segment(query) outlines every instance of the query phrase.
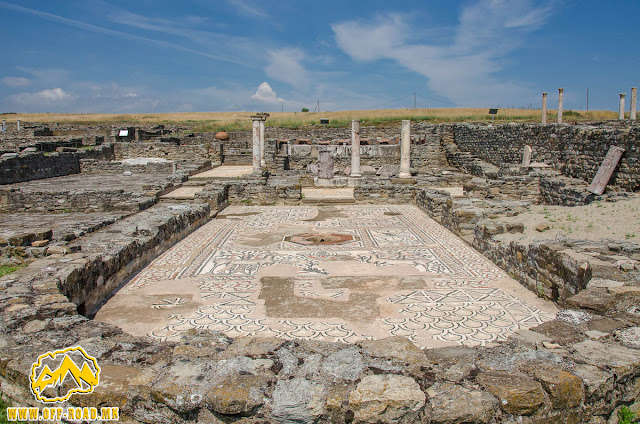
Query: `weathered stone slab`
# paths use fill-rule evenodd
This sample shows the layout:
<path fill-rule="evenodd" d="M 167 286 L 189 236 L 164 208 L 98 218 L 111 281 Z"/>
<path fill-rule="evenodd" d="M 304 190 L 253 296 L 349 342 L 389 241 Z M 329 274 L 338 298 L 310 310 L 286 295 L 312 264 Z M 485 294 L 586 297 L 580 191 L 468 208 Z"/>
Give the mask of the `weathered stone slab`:
<path fill-rule="evenodd" d="M 258 407 L 263 404 L 265 398 L 264 393 L 270 380 L 264 376 L 248 375 L 241 375 L 229 376 L 211 387 L 204 397 L 204 401 L 208 408 L 218 413 L 230 415 L 248 415 Z"/>
<path fill-rule="evenodd" d="M 625 149 L 615 146 L 611 146 L 608 152 L 590 186 L 589 191 L 595 194 L 599 195 L 603 194 L 606 187 Z"/>
<path fill-rule="evenodd" d="M 426 397 L 415 380 L 409 377 L 385 374 L 387 375 L 375 375 L 364 377 L 354 390 L 349 394 L 349 405 L 354 412 L 354 423 L 395 423 L 402 419 L 406 422 L 416 422 L 417 415 L 425 405 Z"/>
<path fill-rule="evenodd" d="M 294 423 L 314 423 L 323 412 L 326 394 L 326 388 L 319 384 L 300 378 L 295 378 L 291 380 L 279 380 L 273 393 L 272 408 L 272 416 L 279 422 Z"/>
<path fill-rule="evenodd" d="M 320 178 L 331 179 L 333 176 L 333 158 L 329 150 L 322 150 L 318 152 L 318 177 Z"/>
<path fill-rule="evenodd" d="M 572 346 L 575 351 L 575 355 L 586 363 L 600 368 L 605 367 L 614 371 L 619 378 L 621 378 L 628 373 L 633 372 L 636 367 L 640 366 L 640 351 L 635 350 L 620 346 L 605 344 L 591 340 L 586 340 Z"/>
<path fill-rule="evenodd" d="M 582 380 L 578 377 L 561 369 L 549 366 L 544 366 L 534 370 L 533 374 L 536 379 L 541 382 L 545 390 L 549 395 L 554 409 L 564 409 L 577 407 L 581 404 L 583 395 Z"/>
<path fill-rule="evenodd" d="M 545 404 L 545 393 L 540 383 L 530 378 L 523 376 L 497 372 L 479 374 L 476 380 L 479 384 L 491 393 L 498 398 L 501 407 L 504 412 L 514 415 L 531 415 Z"/>
<path fill-rule="evenodd" d="M 436 424 L 471 423 L 488 423 L 493 416 L 498 407 L 498 403 L 497 399 L 488 393 L 483 391 L 472 391 L 457 384 L 436 383 L 427 390 L 432 411 L 431 414 L 431 423 Z"/>
<path fill-rule="evenodd" d="M 526 145 L 525 146 L 523 150 L 523 157 L 521 166 L 523 167 L 527 167 L 531 164 L 532 150 L 530 146 Z"/>

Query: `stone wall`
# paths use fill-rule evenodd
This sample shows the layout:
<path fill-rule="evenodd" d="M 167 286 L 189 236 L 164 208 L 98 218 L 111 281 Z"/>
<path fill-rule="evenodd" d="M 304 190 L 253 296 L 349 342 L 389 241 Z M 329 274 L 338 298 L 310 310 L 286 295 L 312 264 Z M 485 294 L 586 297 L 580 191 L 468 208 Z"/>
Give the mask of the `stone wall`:
<path fill-rule="evenodd" d="M 45 154 L 41 152 L 27 152 L 11 157 L 0 158 L 0 185 L 10 184 L 40 179 L 76 174 L 80 172 L 80 160 L 85 159 L 92 159 L 105 161 L 114 159 L 114 151 L 112 145 L 103 145 L 95 148 L 71 152 Z"/>
<path fill-rule="evenodd" d="M 614 145 L 624 148 L 625 152 L 610 182 L 610 187 L 632 191 L 640 191 L 640 127 L 634 126 L 612 124 L 595 126 L 583 125 L 558 125 L 518 124 L 513 123 L 489 127 L 481 125 L 459 124 L 453 126 L 455 143 L 461 151 L 467 152 L 499 167 L 505 164 L 521 164 L 523 150 L 525 145 L 532 146 L 532 162 L 544 162 L 568 177 L 577 178 L 590 183 L 607 153 L 610 146 Z"/>
<path fill-rule="evenodd" d="M 210 161 L 199 158 L 194 160 L 186 159 L 160 163 L 150 162 L 146 164 L 139 164 L 131 165 L 116 161 L 107 162 L 90 159 L 84 159 L 80 161 L 81 168 L 81 172 L 85 174 L 121 174 L 124 172 L 129 171 L 135 174 L 153 174 L 162 175 L 160 174 L 173 175 L 175 165 L 176 176 L 189 175 L 209 169 L 211 165 Z"/>
<path fill-rule="evenodd" d="M 126 211 L 131 212 L 143 210 L 154 204 L 156 200 L 155 196 L 148 196 L 116 188 L 109 190 L 64 190 L 52 192 L 43 192 L 35 193 L 0 189 L 0 213 L 33 212 L 44 213 L 91 212 Z"/>
<path fill-rule="evenodd" d="M 137 142 L 115 143 L 115 158 L 118 160 L 130 158 L 145 157 L 150 157 L 161 158 L 169 160 L 180 160 L 187 159 L 220 161 L 219 143 L 215 143 L 203 142 L 203 144 L 182 144 L 181 140 L 181 144 L 158 142 Z M 189 143 L 193 143 L 197 140 L 185 138 Z"/>

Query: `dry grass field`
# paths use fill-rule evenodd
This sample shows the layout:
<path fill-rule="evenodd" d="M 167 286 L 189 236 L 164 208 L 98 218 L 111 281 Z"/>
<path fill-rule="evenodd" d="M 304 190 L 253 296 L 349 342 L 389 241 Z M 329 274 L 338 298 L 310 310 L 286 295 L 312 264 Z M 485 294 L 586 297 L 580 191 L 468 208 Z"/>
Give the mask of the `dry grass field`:
<path fill-rule="evenodd" d="M 196 131 L 208 131 L 250 129 L 251 125 L 250 117 L 254 112 L 188 112 L 184 113 L 97 114 L 21 113 L 0 115 L 0 118 L 9 121 L 21 120 L 24 124 L 29 122 L 70 124 L 135 124 L 139 125 L 150 124 L 174 124 L 192 127 Z M 293 128 L 308 125 L 319 125 L 320 118 L 327 118 L 334 127 L 347 126 L 352 119 L 359 119 L 363 125 L 383 125 L 407 119 L 437 123 L 448 122 L 483 122 L 492 121 L 487 108 L 431 108 L 429 109 L 396 109 L 362 110 L 327 112 L 297 112 L 271 113 L 271 117 L 266 121 L 267 126 L 279 126 Z M 541 110 L 532 109 L 500 109 L 498 115 L 494 118 L 496 122 L 539 122 Z M 617 113 L 612 111 L 578 111 L 564 110 L 564 122 L 613 120 L 617 118 Z M 553 122 L 556 118 L 556 111 L 552 110 L 548 112 L 548 122 Z"/>

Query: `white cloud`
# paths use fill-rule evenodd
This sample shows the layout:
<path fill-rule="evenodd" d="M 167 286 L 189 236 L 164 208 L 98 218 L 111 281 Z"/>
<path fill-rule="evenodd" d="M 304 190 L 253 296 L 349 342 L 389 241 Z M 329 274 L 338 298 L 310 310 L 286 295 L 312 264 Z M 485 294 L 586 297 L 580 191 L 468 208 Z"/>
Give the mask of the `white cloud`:
<path fill-rule="evenodd" d="M 267 82 L 262 82 L 255 93 L 250 97 L 253 99 L 258 101 L 262 103 L 271 104 L 279 104 L 285 100 L 281 98 L 278 98 L 275 92 L 272 88 Z"/>
<path fill-rule="evenodd" d="M 309 84 L 310 78 L 309 73 L 301 63 L 304 58 L 304 52 L 296 48 L 285 48 L 281 49 L 268 51 L 268 63 L 265 69 L 267 75 L 271 78 L 291 85 L 299 89 L 307 88 Z"/>
<path fill-rule="evenodd" d="M 551 2 L 537 6 L 530 0 L 482 0 L 467 6 L 461 12 L 458 25 L 453 30 L 453 41 L 446 45 L 432 41 L 411 42 L 411 35 L 415 32 L 401 15 L 381 17 L 373 22 L 346 21 L 332 25 L 337 45 L 354 60 L 371 61 L 389 59 L 427 78 L 427 84 L 431 91 L 462 105 L 494 105 L 506 102 L 528 102 L 535 95 L 523 82 L 502 80 L 499 75 L 505 58 L 522 43 L 525 35 L 541 27 L 553 12 L 555 3 Z"/>
<path fill-rule="evenodd" d="M 60 103 L 70 99 L 70 95 L 60 88 L 55 88 L 51 89 L 47 89 L 33 93 L 21 93 L 9 97 L 21 104 L 31 106 L 35 106 L 45 104 L 49 104 Z"/>
<path fill-rule="evenodd" d="M 32 83 L 29 79 L 21 77 L 5 77 L 1 80 L 3 84 L 4 84 L 11 87 L 21 87 L 28 86 Z"/>

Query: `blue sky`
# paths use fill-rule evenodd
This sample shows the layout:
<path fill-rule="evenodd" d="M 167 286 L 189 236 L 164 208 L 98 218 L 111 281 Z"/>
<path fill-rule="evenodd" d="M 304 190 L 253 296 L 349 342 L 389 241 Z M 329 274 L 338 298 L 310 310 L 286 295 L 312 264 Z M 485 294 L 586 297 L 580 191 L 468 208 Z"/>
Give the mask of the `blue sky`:
<path fill-rule="evenodd" d="M 415 93 L 418 107 L 476 106 L 481 107 L 540 107 L 541 91 L 549 91 L 549 107 L 557 105 L 557 87 L 565 87 L 565 109 L 584 109 L 589 88 L 589 109 L 617 109 L 619 92 L 630 93 L 630 87 L 640 85 L 640 56 L 638 52 L 640 0 L 484 0 L 446 1 L 405 0 L 401 2 L 379 1 L 302 1 L 212 0 L 91 0 L 55 2 L 42 0 L 0 1 L 0 36 L 4 42 L 0 71 L 0 112 L 130 113 L 208 111 L 299 111 L 303 106 L 313 110 L 319 99 L 321 111 L 332 110 L 412 107 Z"/>

